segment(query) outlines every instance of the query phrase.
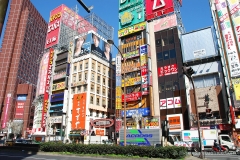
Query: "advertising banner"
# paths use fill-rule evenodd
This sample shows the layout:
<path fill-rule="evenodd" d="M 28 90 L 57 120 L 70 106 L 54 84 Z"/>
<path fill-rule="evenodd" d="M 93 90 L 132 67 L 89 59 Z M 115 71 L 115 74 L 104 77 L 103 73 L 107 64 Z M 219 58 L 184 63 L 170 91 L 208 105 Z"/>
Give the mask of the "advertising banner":
<path fill-rule="evenodd" d="M 150 129 L 152 130 L 146 129 L 127 129 L 126 132 L 126 144 L 129 145 L 149 146 L 153 146 L 155 144 L 160 144 L 161 142 L 161 129 Z M 123 146 L 124 144 L 124 129 L 121 129 L 120 132 L 120 145 Z"/>
<path fill-rule="evenodd" d="M 111 62 L 112 58 L 111 50 L 112 48 L 111 44 L 107 43 L 107 41 L 101 37 L 101 36 L 96 33 L 92 31 L 90 32 L 88 32 L 88 34 L 81 35 L 76 37 L 75 40 L 74 50 L 73 54 L 73 58 L 74 58 L 90 53 L 90 52 L 95 55 L 110 62 Z"/>
<path fill-rule="evenodd" d="M 62 71 L 58 73 L 57 72 L 54 76 L 53 74 L 53 80 L 62 79 L 60 78 L 66 77 L 66 71 Z"/>
<path fill-rule="evenodd" d="M 18 119 L 21 120 L 24 118 L 24 101 L 17 101 L 16 104 L 15 116 L 14 119 Z"/>
<path fill-rule="evenodd" d="M 116 119 L 115 124 L 115 132 L 119 132 L 122 127 L 122 119 Z"/>
<path fill-rule="evenodd" d="M 122 95 L 122 88 L 118 86 L 117 88 L 116 86 L 116 109 L 122 109 L 122 97 L 121 99 Z"/>
<path fill-rule="evenodd" d="M 154 21 L 155 25 L 154 23 L 154 32 L 160 31 L 162 30 L 176 26 L 177 26 L 177 21 L 176 14 L 173 14 L 166 17 L 162 18 L 161 18 L 157 20 Z"/>
<path fill-rule="evenodd" d="M 153 129 L 160 128 L 160 123 L 159 118 L 153 118 L 147 117 L 144 119 L 144 123 L 145 129 Z"/>
<path fill-rule="evenodd" d="M 6 105 L 4 111 L 4 115 L 2 123 L 2 128 L 5 128 L 6 126 L 8 111 L 8 110 L 10 103 L 11 94 L 9 92 L 7 95 L 6 101 Z"/>
<path fill-rule="evenodd" d="M 132 117 L 132 115 L 138 113 L 138 114 L 142 114 L 142 116 L 150 116 L 150 108 L 138 108 L 140 109 L 127 110 L 126 113 L 126 117 Z M 124 111 L 122 111 L 122 117 L 124 117 Z"/>
<path fill-rule="evenodd" d="M 132 63 L 125 66 L 124 63 L 122 67 L 122 71 L 123 73 L 126 72 L 124 73 L 131 72 L 141 69 L 140 68 L 140 62 L 135 62 L 137 63 Z"/>
<path fill-rule="evenodd" d="M 178 68 L 177 64 L 170 64 L 172 65 L 167 65 L 162 67 L 158 67 L 158 77 L 160 77 L 173 74 L 177 74 L 178 72 Z"/>
<path fill-rule="evenodd" d="M 50 19 L 49 20 L 47 33 L 46 40 L 45 48 L 50 48 L 50 47 L 55 45 L 57 44 L 59 40 L 60 24 L 62 13 L 61 14 L 62 10 L 62 5 L 58 7 L 51 11 L 50 15 Z"/>
<path fill-rule="evenodd" d="M 169 13 L 174 12 L 173 0 L 146 0 L 146 20 L 150 20 L 158 17 Z"/>
<path fill-rule="evenodd" d="M 44 128 L 45 128 L 46 124 L 47 113 L 48 109 L 49 100 L 49 96 L 50 80 L 52 72 L 52 68 L 54 53 L 54 49 L 52 48 L 50 49 L 49 58 L 47 72 L 47 74 L 45 78 L 46 80 L 46 82 L 43 101 L 42 117 L 41 127 Z"/>
<path fill-rule="evenodd" d="M 169 123 L 169 132 L 177 132 L 183 130 L 183 123 L 182 114 L 174 114 L 172 115 L 167 115 L 167 119 Z"/>
<path fill-rule="evenodd" d="M 234 31 L 237 38 L 237 42 L 235 42 L 239 45 L 238 46 L 240 50 L 240 7 L 239 0 L 227 0 L 229 5 L 229 8 L 231 16 L 233 23 Z"/>
<path fill-rule="evenodd" d="M 132 1 L 121 0 L 119 4 L 119 19 L 120 17 L 119 29 L 125 28 L 136 24 L 141 22 L 145 21 L 145 12 L 144 7 L 145 9 L 144 2 L 145 4 L 144 0 L 130 0 Z"/>
<path fill-rule="evenodd" d="M 148 95 L 149 93 L 149 85 L 148 70 L 148 45 L 143 45 L 141 46 L 140 47 L 140 55 L 141 71 L 142 87 L 142 95 Z"/>
<path fill-rule="evenodd" d="M 71 126 L 72 130 L 74 130 L 85 129 L 86 117 L 86 93 L 82 93 L 78 94 L 75 94 L 73 97 L 73 101 L 72 118 L 72 128 Z"/>
<path fill-rule="evenodd" d="M 235 96 L 236 100 L 240 100 L 240 78 L 235 78 L 237 79 L 232 79 L 232 82 L 234 89 Z"/>
<path fill-rule="evenodd" d="M 104 130 L 100 129 L 96 129 L 96 135 L 103 136 L 104 136 Z"/>
<path fill-rule="evenodd" d="M 147 29 L 146 28 L 146 24 L 148 23 L 144 22 L 143 22 L 136 24 L 132 26 L 122 29 L 118 31 L 118 36 L 119 38 L 125 36 L 139 31 Z"/>
<path fill-rule="evenodd" d="M 37 95 L 39 95 L 44 94 L 45 90 L 46 81 L 46 77 L 48 68 L 49 56 L 49 51 L 45 53 L 44 53 L 43 57 L 42 57 L 39 69 L 39 73 L 38 86 Z"/>
<path fill-rule="evenodd" d="M 142 92 L 133 92 L 135 93 L 127 94 L 124 96 L 124 93 L 122 96 L 122 102 L 124 102 L 124 97 L 127 97 L 126 98 L 126 102 L 140 100 L 142 96 Z"/>
<path fill-rule="evenodd" d="M 120 76 L 121 78 L 121 54 L 117 54 L 116 59 L 116 76 Z M 121 86 L 121 85 L 122 84 L 118 85 Z M 121 81 L 120 80 L 120 82 L 121 82 Z"/>
<path fill-rule="evenodd" d="M 218 17 L 220 21 L 220 24 L 223 36 L 224 37 L 225 47 L 227 54 L 229 67 L 230 69 L 231 77 L 235 77 L 240 75 L 240 65 L 238 53 L 236 43 L 234 37 L 234 35 L 231 28 L 235 26 L 231 26 L 231 22 L 229 17 L 227 8 L 227 4 L 225 0 L 219 0 L 217 1 L 216 2 L 216 6 Z"/>
<path fill-rule="evenodd" d="M 60 82 L 60 83 L 53 84 L 52 89 L 52 91 L 62 90 L 65 89 L 65 80 L 64 82 Z"/>
<path fill-rule="evenodd" d="M 160 99 L 160 107 L 161 111 L 163 109 L 165 109 L 180 108 L 181 106 L 181 98 L 179 97 L 173 97 L 165 99 Z"/>
<path fill-rule="evenodd" d="M 136 77 L 134 78 L 130 78 L 126 79 L 125 87 L 126 86 L 131 86 L 143 83 L 141 81 L 141 77 Z M 122 80 L 122 87 L 124 87 L 124 80 Z"/>

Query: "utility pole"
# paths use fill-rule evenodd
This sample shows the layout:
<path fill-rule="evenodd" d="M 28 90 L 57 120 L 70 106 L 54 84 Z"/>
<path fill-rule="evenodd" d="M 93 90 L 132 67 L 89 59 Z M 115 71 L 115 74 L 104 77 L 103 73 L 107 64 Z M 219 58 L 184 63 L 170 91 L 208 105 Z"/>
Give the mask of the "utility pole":
<path fill-rule="evenodd" d="M 77 0 L 82 7 L 83 7 L 89 14 L 92 8 L 93 10 L 93 6 L 87 7 L 82 0 Z"/>
<path fill-rule="evenodd" d="M 189 80 L 190 81 L 191 81 L 193 87 L 194 101 L 196 113 L 197 120 L 197 124 L 199 139 L 200 156 L 201 159 L 203 159 L 202 147 L 202 143 L 200 131 L 200 126 L 199 115 L 197 106 L 196 97 L 195 86 L 193 81 L 192 74 L 196 73 L 195 72 L 191 67 L 184 66 L 182 67 L 183 73 L 184 74 L 185 74 Z"/>

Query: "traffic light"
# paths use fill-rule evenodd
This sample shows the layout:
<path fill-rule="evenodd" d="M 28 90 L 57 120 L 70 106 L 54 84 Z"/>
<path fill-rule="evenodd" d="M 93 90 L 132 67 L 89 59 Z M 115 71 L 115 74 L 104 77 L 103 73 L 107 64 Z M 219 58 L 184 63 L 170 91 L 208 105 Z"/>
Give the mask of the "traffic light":
<path fill-rule="evenodd" d="M 182 66 L 183 71 L 183 75 L 184 73 L 187 77 L 191 77 L 193 73 L 194 75 L 195 71 L 191 68 L 193 67 Z"/>
<path fill-rule="evenodd" d="M 206 110 L 206 114 L 212 114 L 211 111 L 211 109 L 207 108 Z"/>

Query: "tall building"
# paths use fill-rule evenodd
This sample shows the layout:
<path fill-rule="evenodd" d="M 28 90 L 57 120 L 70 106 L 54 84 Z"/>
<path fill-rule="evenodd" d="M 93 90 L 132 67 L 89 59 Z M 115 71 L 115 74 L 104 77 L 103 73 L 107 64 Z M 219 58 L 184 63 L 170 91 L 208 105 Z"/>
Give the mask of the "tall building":
<path fill-rule="evenodd" d="M 227 80 L 226 86 L 228 101 L 229 102 L 228 111 L 231 115 L 232 129 L 233 137 L 239 141 L 240 141 L 240 92 L 239 88 L 240 84 L 240 55 L 239 57 L 240 49 L 240 6 L 240 2 L 236 0 L 220 0 L 216 1 L 212 0 L 209 0 L 212 15 L 215 29 L 219 46 L 219 51 L 223 58 L 223 63 L 225 66 L 224 73 L 225 71 L 226 75 L 225 79 Z"/>
<path fill-rule="evenodd" d="M 32 128 L 32 123 L 28 125 L 28 114 L 32 105 L 32 102 L 35 97 L 36 88 L 38 76 L 39 63 L 38 62 L 41 58 L 45 43 L 46 34 L 47 30 L 47 24 L 45 21 L 30 1 L 31 0 L 12 0 L 10 6 L 10 10 L 7 23 L 3 41 L 2 49 L 0 54 L 1 60 L 0 72 L 1 74 L 0 91 L 1 127 L 2 131 L 7 129 L 7 123 L 11 120 L 22 121 L 24 126 L 22 130 L 23 135 L 26 135 L 27 128 Z M 17 109 L 18 104 L 18 100 L 24 100 L 24 99 L 30 102 L 22 104 Z M 19 117 L 13 116 L 16 114 L 21 114 L 24 113 L 24 115 Z M 19 84 L 27 84 L 23 86 Z M 26 97 L 22 99 L 18 97 Z"/>

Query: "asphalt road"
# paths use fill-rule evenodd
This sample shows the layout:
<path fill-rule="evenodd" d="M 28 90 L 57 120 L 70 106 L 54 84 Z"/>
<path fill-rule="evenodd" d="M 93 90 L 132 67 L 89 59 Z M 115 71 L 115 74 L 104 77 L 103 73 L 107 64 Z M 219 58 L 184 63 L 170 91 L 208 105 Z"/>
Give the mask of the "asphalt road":
<path fill-rule="evenodd" d="M 106 158 L 93 158 L 77 156 L 59 155 L 52 155 L 34 154 L 35 153 L 31 154 L 32 153 L 28 154 L 27 152 L 24 151 L 22 152 L 17 151 L 9 152 L 0 151 L 0 159 L 3 160 L 110 160 Z"/>
<path fill-rule="evenodd" d="M 206 158 L 210 160 L 240 160 L 240 155 L 236 155 L 236 153 L 232 152 L 224 154 L 225 153 L 218 154 L 220 153 L 216 154 L 210 152 L 206 152 L 204 155 L 204 158 Z M 199 153 L 193 153 L 194 158 L 195 157 L 198 157 L 199 155 Z"/>

